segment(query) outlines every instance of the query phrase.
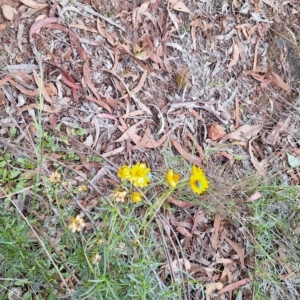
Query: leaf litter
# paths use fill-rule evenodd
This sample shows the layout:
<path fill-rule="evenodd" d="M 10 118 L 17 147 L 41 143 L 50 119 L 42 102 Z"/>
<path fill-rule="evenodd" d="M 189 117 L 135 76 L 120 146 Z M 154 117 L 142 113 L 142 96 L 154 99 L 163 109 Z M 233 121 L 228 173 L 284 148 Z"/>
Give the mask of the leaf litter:
<path fill-rule="evenodd" d="M 65 5 L 26 0 L 21 0 L 23 6 L 8 2 L 11 6 L 1 6 L 4 18 L 0 17 L 0 29 L 2 41 L 0 50 L 6 53 L 1 60 L 5 64 L 0 72 L 0 104 L 5 107 L 0 116 L 2 138 L 6 138 L 11 126 L 25 120 L 25 125 L 30 126 L 37 111 L 41 111 L 43 123 L 56 128 L 56 124 L 64 125 L 69 136 L 82 125 L 83 131 L 81 151 L 86 152 L 93 151 L 105 158 L 109 157 L 113 165 L 121 165 L 128 161 L 141 159 L 155 165 L 161 164 L 161 149 L 171 148 L 188 162 L 200 166 L 213 166 L 215 155 L 210 153 L 210 148 L 214 146 L 214 153 L 229 160 L 232 170 L 238 163 L 240 174 L 252 167 L 261 176 L 273 175 L 274 169 L 271 163 L 281 150 L 286 154 L 280 168 L 295 182 L 295 178 L 285 167 L 287 162 L 291 168 L 299 168 L 299 154 L 288 149 L 298 149 L 297 133 L 289 132 L 290 125 L 298 122 L 292 104 L 297 101 L 293 93 L 299 87 L 291 62 L 300 65 L 289 43 L 287 53 L 278 46 L 283 40 L 291 40 L 291 36 L 280 31 L 278 36 L 274 34 L 273 23 L 285 24 L 284 16 L 293 9 L 293 16 L 299 15 L 299 5 L 288 1 L 281 3 L 265 0 L 256 5 L 249 0 L 242 7 L 238 1 L 233 1 L 231 6 L 221 6 L 212 2 L 168 1 L 147 1 L 134 5 L 127 3 L 123 9 L 114 8 L 109 19 L 105 12 L 78 1 L 68 1 Z M 184 211 L 173 218 L 187 218 L 171 225 L 184 246 L 196 259 L 172 260 L 171 267 L 176 277 L 184 262 L 192 267 L 186 269 L 195 279 L 204 278 L 207 297 L 216 298 L 218 294 L 227 293 L 247 283 L 249 278 L 232 281 L 233 275 L 241 272 L 245 264 L 245 246 L 236 235 L 231 236 L 226 230 L 224 221 L 220 215 L 216 216 L 214 222 L 208 220 L 203 212 L 198 211 L 191 220 Z M 85 161 L 83 174 L 90 172 L 94 180 L 107 180 L 111 172 L 108 166 L 95 166 Z M 192 209 L 192 204 L 169 198 L 168 202 L 182 209 Z M 26 132 L 19 132 L 19 139 L 31 140 Z M 46 103 L 38 103 L 39 86 Z M 174 79 L 175 74 L 185 74 L 179 84 Z M 235 159 L 241 152 L 244 160 L 239 164 Z M 224 141 L 229 144 L 227 152 L 223 147 Z M 220 263 L 225 277 L 218 272 Z M 255 195 L 247 201 L 255 201 L 259 195 Z M 271 14 L 272 10 L 278 12 L 278 16 Z M 166 22 L 168 16 L 172 22 Z M 19 103 L 14 102 L 17 96 Z"/>

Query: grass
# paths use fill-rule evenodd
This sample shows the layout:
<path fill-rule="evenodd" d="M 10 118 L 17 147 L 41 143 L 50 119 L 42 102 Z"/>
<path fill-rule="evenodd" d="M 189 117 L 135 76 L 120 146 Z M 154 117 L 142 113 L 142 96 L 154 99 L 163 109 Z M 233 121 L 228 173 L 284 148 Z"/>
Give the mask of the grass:
<path fill-rule="evenodd" d="M 214 170 L 209 173 L 211 185 L 209 192 L 198 198 L 194 196 L 186 185 L 172 192 L 163 182 L 163 174 L 166 168 L 153 172 L 153 183 L 145 189 L 143 205 L 129 201 L 123 203 L 117 202 L 112 198 L 103 199 L 100 194 L 93 194 L 89 188 L 87 192 L 79 192 L 78 188 L 79 184 L 88 184 L 89 179 L 80 183 L 74 183 L 73 179 L 76 175 L 72 170 L 78 163 L 76 152 L 66 155 L 67 144 L 47 133 L 43 133 L 43 159 L 55 150 L 70 168 L 66 170 L 59 162 L 51 164 L 62 176 L 60 182 L 54 184 L 49 181 L 49 175 L 31 174 L 39 164 L 18 153 L 11 153 L 7 148 L 0 158 L 1 173 L 0 232 L 0 299 L 13 299 L 11 293 L 19 294 L 20 299 L 144 299 L 182 299 L 188 284 L 190 295 L 194 295 L 199 288 L 204 298 L 205 287 L 183 270 L 179 281 L 173 282 L 169 274 L 164 278 L 162 266 L 176 259 L 174 253 L 178 252 L 180 258 L 188 254 L 176 244 L 171 244 L 164 231 L 156 225 L 157 213 L 163 208 L 165 213 L 169 208 L 164 200 L 170 192 L 179 200 L 195 202 L 206 212 L 208 218 L 213 221 L 217 212 L 242 230 L 246 257 L 250 262 L 246 267 L 248 276 L 251 280 L 253 299 L 274 299 L 274 294 L 281 299 L 297 299 L 300 292 L 298 279 L 299 267 L 299 250 L 297 234 L 299 203 L 299 188 L 286 185 L 269 185 L 257 182 L 256 177 L 250 176 L 239 182 L 237 190 L 233 193 L 234 182 L 230 187 L 227 196 L 223 185 L 221 194 L 216 179 L 219 174 Z M 190 167 L 182 158 L 166 153 L 164 163 L 182 176 L 188 176 Z M 80 214 L 87 225 L 83 231 L 72 233 L 68 228 L 69 218 Z M 256 190 L 262 194 L 261 198 L 251 203 L 241 201 L 235 194 L 251 195 Z M 75 205 L 79 202 L 87 205 L 93 203 L 91 208 L 85 214 L 79 211 Z M 170 207 L 179 220 L 186 212 Z M 125 190 L 129 193 L 133 186 L 123 184 L 118 187 Z M 67 187 L 61 185 L 65 180 Z M 193 208 L 188 214 L 194 214 Z M 55 142 L 49 145 L 50 140 Z"/>

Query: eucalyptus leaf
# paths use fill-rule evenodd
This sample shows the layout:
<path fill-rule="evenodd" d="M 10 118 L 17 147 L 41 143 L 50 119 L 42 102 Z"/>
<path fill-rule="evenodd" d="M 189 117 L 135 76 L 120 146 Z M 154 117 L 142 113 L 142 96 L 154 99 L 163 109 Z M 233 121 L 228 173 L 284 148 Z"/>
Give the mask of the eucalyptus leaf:
<path fill-rule="evenodd" d="M 295 157 L 288 153 L 287 154 L 288 158 L 288 162 L 289 164 L 292 168 L 299 167 L 300 165 L 300 158 Z"/>

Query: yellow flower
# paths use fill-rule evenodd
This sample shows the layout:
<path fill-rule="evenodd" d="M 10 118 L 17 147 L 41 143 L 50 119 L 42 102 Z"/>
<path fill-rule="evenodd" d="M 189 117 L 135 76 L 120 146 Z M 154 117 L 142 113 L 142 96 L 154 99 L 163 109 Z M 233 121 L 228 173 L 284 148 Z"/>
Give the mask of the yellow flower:
<path fill-rule="evenodd" d="M 86 225 L 84 222 L 83 218 L 79 215 L 78 215 L 74 218 L 75 217 L 70 217 L 69 220 L 70 224 L 66 227 L 74 233 L 77 231 L 81 231 Z"/>
<path fill-rule="evenodd" d="M 129 179 L 130 175 L 131 168 L 128 166 L 124 165 L 122 166 L 118 169 L 117 176 L 122 180 Z"/>
<path fill-rule="evenodd" d="M 192 168 L 189 181 L 189 185 L 193 192 L 199 195 L 206 191 L 207 190 L 209 186 L 209 182 L 207 181 L 206 177 L 201 168 L 197 167 L 193 165 Z"/>
<path fill-rule="evenodd" d="M 82 192 L 87 191 L 87 187 L 84 185 L 80 185 L 78 189 L 79 192 Z"/>
<path fill-rule="evenodd" d="M 173 170 L 169 169 L 167 172 L 166 177 L 165 175 L 165 180 L 169 186 L 170 185 L 173 188 L 175 188 L 176 184 L 179 180 L 180 178 L 179 174 L 173 173 Z"/>
<path fill-rule="evenodd" d="M 49 177 L 49 181 L 54 184 L 60 181 L 61 177 L 61 175 L 56 171 L 54 172 L 52 172 Z"/>
<path fill-rule="evenodd" d="M 126 191 L 121 192 L 116 190 L 115 192 L 114 190 L 113 196 L 116 200 L 118 202 L 123 202 L 125 201 L 125 197 L 127 193 Z"/>
<path fill-rule="evenodd" d="M 148 176 L 149 171 L 150 173 L 150 168 L 147 168 L 145 163 L 137 163 L 131 168 L 129 180 L 133 183 L 135 187 L 144 187 L 150 182 L 150 178 Z"/>
<path fill-rule="evenodd" d="M 141 201 L 142 199 L 142 197 L 140 193 L 138 192 L 133 192 L 131 196 L 132 201 L 135 203 L 137 203 Z"/>

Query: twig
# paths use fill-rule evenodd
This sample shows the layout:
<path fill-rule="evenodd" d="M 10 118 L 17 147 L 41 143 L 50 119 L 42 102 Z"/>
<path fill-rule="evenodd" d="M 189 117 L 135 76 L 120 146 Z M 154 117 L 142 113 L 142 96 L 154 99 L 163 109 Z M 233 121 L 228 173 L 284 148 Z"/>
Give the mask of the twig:
<path fill-rule="evenodd" d="M 78 6 L 83 9 L 87 12 L 104 20 L 114 26 L 118 28 L 123 31 L 125 31 L 125 28 L 119 25 L 113 21 L 109 18 L 107 18 L 102 15 L 98 13 L 88 6 L 80 3 L 77 3 Z"/>

